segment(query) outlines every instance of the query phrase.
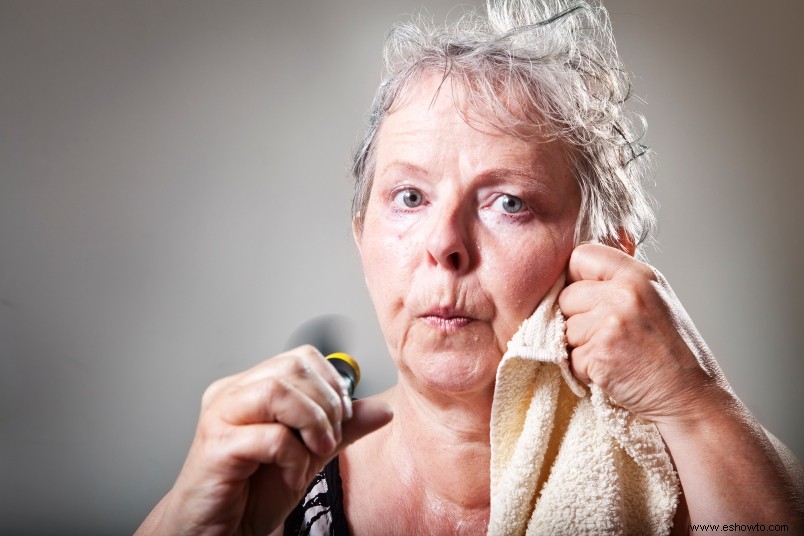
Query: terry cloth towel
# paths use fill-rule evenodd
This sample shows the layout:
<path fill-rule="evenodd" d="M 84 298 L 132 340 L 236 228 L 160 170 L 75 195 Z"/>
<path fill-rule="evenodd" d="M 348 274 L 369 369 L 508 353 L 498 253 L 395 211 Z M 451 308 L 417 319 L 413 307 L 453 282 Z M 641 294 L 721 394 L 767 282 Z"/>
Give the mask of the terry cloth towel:
<path fill-rule="evenodd" d="M 565 283 L 562 275 L 531 317 L 524 322 L 512 339 L 498 369 L 491 418 L 491 504 L 488 535 L 668 534 L 671 530 L 680 491 L 678 478 L 656 426 L 643 421 L 616 405 L 594 383 L 589 390 L 573 377 L 568 367 L 564 316 L 558 308 L 557 297 Z"/>

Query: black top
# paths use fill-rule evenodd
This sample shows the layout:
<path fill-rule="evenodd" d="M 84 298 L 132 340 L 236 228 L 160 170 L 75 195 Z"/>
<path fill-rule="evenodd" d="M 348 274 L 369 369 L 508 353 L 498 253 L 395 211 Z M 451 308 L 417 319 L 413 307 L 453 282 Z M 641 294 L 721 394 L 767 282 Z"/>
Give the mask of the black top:
<path fill-rule="evenodd" d="M 287 518 L 284 525 L 284 536 L 348 536 L 349 532 L 344 513 L 343 502 L 342 483 L 339 472 L 339 460 L 336 456 L 312 481 L 303 499 Z"/>

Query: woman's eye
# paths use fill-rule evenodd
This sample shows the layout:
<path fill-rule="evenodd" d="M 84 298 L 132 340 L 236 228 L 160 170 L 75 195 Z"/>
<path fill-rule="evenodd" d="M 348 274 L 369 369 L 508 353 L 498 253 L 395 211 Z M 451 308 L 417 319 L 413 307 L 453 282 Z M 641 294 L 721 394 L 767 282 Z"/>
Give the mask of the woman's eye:
<path fill-rule="evenodd" d="M 423 200 L 423 196 L 421 192 L 415 189 L 408 188 L 398 192 L 394 197 L 394 201 L 397 205 L 401 205 L 408 208 L 415 208 L 421 205 Z"/>
<path fill-rule="evenodd" d="M 499 196 L 492 205 L 494 209 L 503 211 L 507 213 L 514 214 L 520 212 L 524 207 L 524 202 L 519 198 L 515 196 L 507 194 Z"/>

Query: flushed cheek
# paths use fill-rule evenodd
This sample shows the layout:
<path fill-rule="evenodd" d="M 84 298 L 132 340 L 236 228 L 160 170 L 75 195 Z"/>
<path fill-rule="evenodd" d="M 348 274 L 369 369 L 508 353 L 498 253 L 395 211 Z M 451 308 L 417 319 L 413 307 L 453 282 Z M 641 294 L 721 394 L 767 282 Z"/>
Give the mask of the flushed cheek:
<path fill-rule="evenodd" d="M 487 252 L 487 261 L 481 269 L 484 286 L 488 294 L 493 296 L 500 319 L 507 325 L 518 324 L 530 315 L 564 269 L 569 253 L 554 247 L 551 240 L 540 244 L 529 244 L 522 242 L 510 249 L 506 247 L 504 252 L 498 251 L 493 254 Z"/>

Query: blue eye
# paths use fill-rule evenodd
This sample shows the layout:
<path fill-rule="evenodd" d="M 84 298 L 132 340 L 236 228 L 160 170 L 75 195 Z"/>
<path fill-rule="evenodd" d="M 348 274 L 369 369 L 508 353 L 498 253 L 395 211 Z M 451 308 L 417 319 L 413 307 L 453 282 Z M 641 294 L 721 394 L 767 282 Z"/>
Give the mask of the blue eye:
<path fill-rule="evenodd" d="M 495 210 L 502 211 L 511 214 L 519 213 L 524 207 L 524 202 L 519 198 L 515 196 L 507 194 L 503 194 L 496 198 L 492 206 Z"/>
<path fill-rule="evenodd" d="M 400 191 L 394 196 L 394 202 L 398 205 L 402 205 L 408 208 L 415 208 L 421 205 L 423 201 L 423 196 L 420 191 L 412 188 L 407 188 Z"/>

